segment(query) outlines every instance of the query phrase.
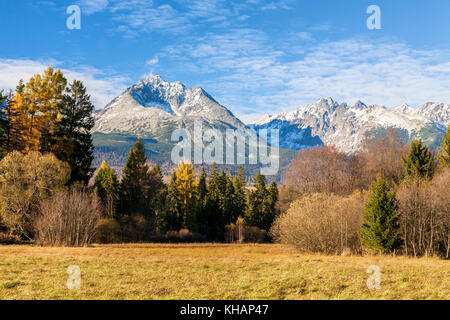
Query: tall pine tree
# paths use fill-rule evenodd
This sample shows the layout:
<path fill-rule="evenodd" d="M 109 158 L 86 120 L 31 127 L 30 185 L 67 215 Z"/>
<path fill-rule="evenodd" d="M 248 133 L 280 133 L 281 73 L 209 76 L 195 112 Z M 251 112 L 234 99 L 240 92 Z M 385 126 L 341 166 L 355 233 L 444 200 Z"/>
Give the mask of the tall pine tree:
<path fill-rule="evenodd" d="M 122 213 L 127 214 L 143 214 L 145 217 L 149 215 L 148 183 L 148 177 L 147 175 L 148 169 L 144 146 L 140 138 L 138 138 L 134 147 L 130 149 L 130 151 L 125 165 L 123 169 L 123 173 L 121 183 L 121 205 Z"/>
<path fill-rule="evenodd" d="M 208 235 L 208 211 L 206 206 L 207 204 L 208 189 L 207 188 L 207 178 L 206 173 L 203 167 L 201 173 L 199 177 L 197 189 L 197 210 L 196 227 L 195 231 L 203 235 Z"/>
<path fill-rule="evenodd" d="M 369 198 L 365 206 L 364 217 L 364 221 L 361 227 L 360 237 L 362 244 L 374 253 L 390 253 L 401 246 L 401 237 L 399 233 L 399 218 L 397 213 L 398 207 L 396 197 L 394 192 L 390 192 L 388 184 L 384 176 L 379 174 L 376 181 L 371 185 Z"/>
<path fill-rule="evenodd" d="M 119 202 L 119 183 L 115 171 L 108 166 L 105 161 L 103 161 L 97 174 L 94 185 L 94 191 L 98 196 L 102 202 L 105 212 L 108 217 L 117 217 L 117 209 Z"/>
<path fill-rule="evenodd" d="M 90 96 L 88 95 L 84 86 L 81 81 L 74 81 L 67 89 L 63 107 L 61 111 L 61 117 L 58 143 L 51 149 L 59 159 L 69 163 L 72 169 L 70 183 L 77 181 L 81 181 L 87 184 L 94 170 L 90 167 L 93 160 L 93 151 L 94 149 L 91 131 L 94 125 L 93 111 L 94 107 L 90 100 Z"/>
<path fill-rule="evenodd" d="M 167 230 L 173 230 L 177 231 L 182 228 L 183 218 L 181 198 L 179 194 L 178 181 L 175 169 L 172 173 L 168 186 L 167 197 L 168 214 L 167 212 L 166 220 Z"/>
<path fill-rule="evenodd" d="M 405 175 L 408 177 L 416 177 L 428 179 L 431 179 L 434 173 L 435 169 L 432 155 L 428 147 L 423 144 L 421 140 L 412 140 L 409 151 L 406 158 L 402 157 L 403 165 L 405 169 Z"/>

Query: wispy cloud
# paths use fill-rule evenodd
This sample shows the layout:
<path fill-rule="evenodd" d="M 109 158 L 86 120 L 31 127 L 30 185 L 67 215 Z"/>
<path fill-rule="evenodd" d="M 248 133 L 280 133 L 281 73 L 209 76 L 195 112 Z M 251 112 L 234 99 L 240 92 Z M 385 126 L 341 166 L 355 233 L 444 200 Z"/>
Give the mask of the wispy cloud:
<path fill-rule="evenodd" d="M 159 59 L 157 56 L 151 59 L 146 62 L 146 65 L 153 66 L 151 65 L 155 65 L 159 63 Z"/>
<path fill-rule="evenodd" d="M 96 13 L 105 10 L 108 6 L 110 1 L 106 0 L 79 0 L 78 4 L 80 5 L 84 13 L 88 14 L 88 15 Z"/>
<path fill-rule="evenodd" d="M 114 98 L 125 90 L 130 83 L 130 79 L 120 75 L 108 73 L 89 66 L 79 66 L 75 68 L 64 68 L 61 62 L 53 60 L 41 61 L 37 60 L 15 59 L 0 59 L 0 89 L 9 90 L 14 90 L 20 79 L 26 81 L 34 74 L 41 74 L 49 66 L 62 69 L 61 70 L 69 81 L 77 80 L 81 80 L 87 88 L 93 102 L 97 109 L 102 108 Z"/>
<path fill-rule="evenodd" d="M 251 14 L 261 11 L 290 9 L 294 0 L 269 1 L 265 0 L 194 0 L 190 1 L 174 0 L 170 3 L 150 0 L 78 0 L 82 10 L 89 15 L 103 11 L 109 13 L 113 22 L 117 23 L 115 30 L 122 33 L 126 37 L 136 37 L 141 34 L 156 32 L 166 34 L 187 34 L 196 29 L 202 29 L 206 25 L 211 28 L 224 28 L 241 23 L 249 18 Z"/>
<path fill-rule="evenodd" d="M 214 73 L 214 80 L 206 81 L 202 84 L 224 104 L 232 107 L 233 111 L 245 120 L 254 120 L 263 113 L 271 113 L 290 110 L 301 105 L 311 103 L 322 97 L 331 96 L 337 100 L 353 103 L 360 99 L 368 104 L 380 104 L 392 107 L 404 103 L 417 106 L 428 101 L 439 101 L 448 102 L 450 95 L 450 67 L 448 63 L 450 56 L 450 51 L 438 50 L 415 50 L 403 43 L 388 39 L 351 38 L 346 40 L 318 42 L 302 47 L 303 53 L 297 54 L 279 49 L 261 32 L 249 29 L 245 30 L 238 29 L 224 35 L 210 34 L 189 44 L 166 47 L 166 54 L 196 73 L 203 74 Z M 308 40 L 309 33 L 296 35 Z"/>

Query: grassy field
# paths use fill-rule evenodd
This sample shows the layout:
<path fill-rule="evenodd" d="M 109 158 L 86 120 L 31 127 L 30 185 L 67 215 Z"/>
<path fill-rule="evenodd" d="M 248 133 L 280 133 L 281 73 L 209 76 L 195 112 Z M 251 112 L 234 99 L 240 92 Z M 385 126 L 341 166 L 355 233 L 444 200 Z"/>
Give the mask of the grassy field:
<path fill-rule="evenodd" d="M 306 255 L 278 245 L 220 245 L 212 244 L 184 245 L 137 244 L 133 245 L 105 245 L 88 248 L 44 248 L 29 246 L 0 246 L 0 299 L 297 299 L 450 299 L 450 262 L 433 258 L 377 257 L 361 257 Z M 82 272 L 81 290 L 69 290 L 66 286 L 68 275 L 66 271 L 69 265 L 78 265 Z M 370 275 L 365 271 L 372 264 L 381 268 L 381 289 L 370 291 L 365 282 Z"/>

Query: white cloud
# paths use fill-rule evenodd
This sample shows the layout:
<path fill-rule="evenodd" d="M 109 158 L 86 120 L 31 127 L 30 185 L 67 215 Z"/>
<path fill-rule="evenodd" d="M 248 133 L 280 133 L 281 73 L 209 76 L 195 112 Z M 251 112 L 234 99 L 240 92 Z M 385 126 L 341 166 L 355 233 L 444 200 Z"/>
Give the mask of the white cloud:
<path fill-rule="evenodd" d="M 201 85 L 220 101 L 245 121 L 254 120 L 264 114 L 291 110 L 296 107 L 314 102 L 319 98 L 331 96 L 338 101 L 352 103 L 361 100 L 368 104 L 379 104 L 392 107 L 405 103 L 416 107 L 428 101 L 449 102 L 450 92 L 449 62 L 450 51 L 438 50 L 415 50 L 403 43 L 389 39 L 370 39 L 356 38 L 338 41 L 315 42 L 303 46 L 301 54 L 294 54 L 289 50 L 281 51 L 280 46 L 270 42 L 269 38 L 259 31 L 248 29 L 246 30 L 235 30 L 223 35 L 209 34 L 188 44 L 168 47 L 166 53 L 188 69 L 199 74 L 213 74 L 210 80 L 204 81 Z M 206 51 L 205 42 L 208 47 Z"/>
<path fill-rule="evenodd" d="M 109 4 L 109 0 L 80 0 L 79 3 L 83 13 L 85 13 L 89 15 L 92 14 L 102 11 L 107 8 Z"/>
<path fill-rule="evenodd" d="M 43 61 L 20 59 L 0 59 L 0 89 L 9 90 L 14 90 L 20 79 L 22 79 L 26 82 L 33 74 L 42 74 L 45 69 L 49 66 L 56 68 L 60 68 L 66 78 L 70 82 L 74 80 L 81 80 L 87 88 L 88 93 L 89 93 L 96 108 L 98 109 L 102 108 L 119 94 L 123 92 L 130 83 L 130 79 L 123 76 L 103 72 L 95 68 L 87 66 L 83 66 L 75 68 L 64 68 L 61 63 L 54 60 Z"/>
<path fill-rule="evenodd" d="M 150 65 L 155 65 L 159 63 L 159 59 L 157 56 L 147 61 L 146 64 L 147 65 L 152 66 Z"/>

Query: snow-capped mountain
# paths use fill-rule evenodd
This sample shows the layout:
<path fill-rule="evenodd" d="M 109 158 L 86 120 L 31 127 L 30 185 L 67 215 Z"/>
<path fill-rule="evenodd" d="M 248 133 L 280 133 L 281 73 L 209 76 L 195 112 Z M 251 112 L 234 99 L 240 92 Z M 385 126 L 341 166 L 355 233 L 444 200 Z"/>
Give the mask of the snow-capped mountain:
<path fill-rule="evenodd" d="M 94 139 L 98 147 L 121 146 L 128 146 L 133 137 L 140 135 L 151 145 L 150 150 L 164 158 L 170 150 L 173 144 L 170 140 L 172 132 L 179 127 L 191 129 L 195 120 L 200 120 L 205 128 L 216 128 L 222 130 L 230 128 L 247 129 L 280 129 L 280 147 L 288 149 L 299 150 L 323 144 L 336 146 L 339 150 L 350 153 L 358 151 L 367 135 L 379 133 L 391 127 L 396 129 L 405 140 L 420 138 L 429 145 L 436 146 L 450 121 L 450 104 L 436 103 L 427 103 L 419 108 L 412 108 L 405 104 L 391 109 L 378 105 L 369 106 L 360 101 L 351 106 L 346 103 L 339 103 L 330 98 L 320 99 L 316 103 L 302 106 L 292 112 L 284 112 L 274 116 L 266 115 L 261 120 L 246 126 L 225 107 L 221 105 L 200 87 L 187 88 L 180 82 L 168 83 L 159 76 L 148 76 L 129 88 L 105 107 L 102 111 L 96 114 L 96 123 L 94 129 Z"/>
<path fill-rule="evenodd" d="M 339 150 L 350 153 L 359 150 L 367 134 L 375 134 L 390 127 L 397 129 L 405 140 L 410 140 L 414 138 L 420 138 L 430 145 L 435 145 L 440 139 L 445 128 L 450 122 L 450 104 L 428 103 L 417 109 L 412 108 L 405 104 L 392 109 L 388 109 L 380 105 L 368 106 L 359 100 L 353 107 L 343 103 L 339 104 L 331 98 L 319 100 L 315 103 L 300 107 L 292 112 L 285 112 L 272 116 L 266 115 L 260 120 L 250 125 L 253 129 L 265 128 L 269 129 L 273 128 L 280 129 L 280 147 L 300 150 L 312 144 L 323 144 L 336 146 Z"/>
<path fill-rule="evenodd" d="M 228 109 L 221 105 L 200 87 L 192 88 L 187 88 L 180 82 L 168 83 L 159 76 L 148 76 L 129 88 L 105 107 L 102 111 L 96 114 L 96 124 L 93 132 L 108 134 L 117 133 L 140 135 L 157 139 L 167 140 L 172 130 L 178 128 L 191 127 L 194 120 L 201 120 L 206 127 L 222 128 L 237 128 L 244 129 L 245 125 L 231 113 Z"/>

